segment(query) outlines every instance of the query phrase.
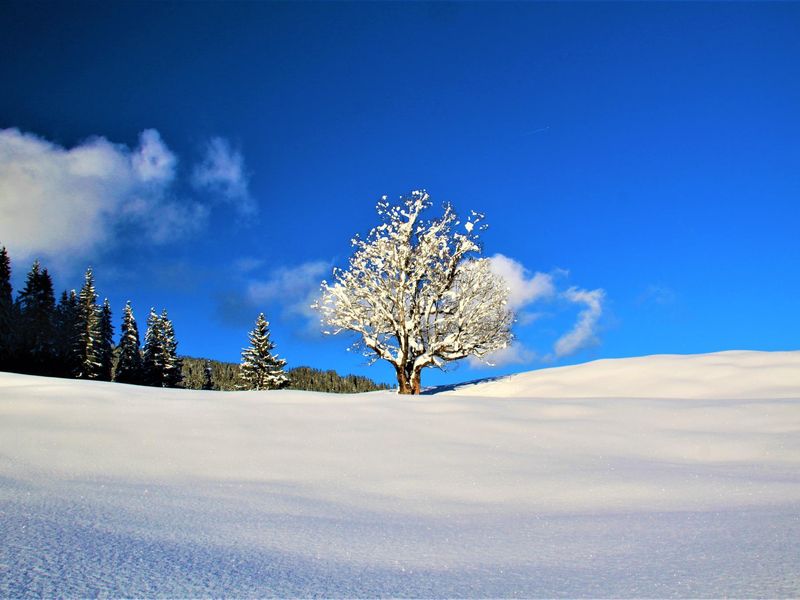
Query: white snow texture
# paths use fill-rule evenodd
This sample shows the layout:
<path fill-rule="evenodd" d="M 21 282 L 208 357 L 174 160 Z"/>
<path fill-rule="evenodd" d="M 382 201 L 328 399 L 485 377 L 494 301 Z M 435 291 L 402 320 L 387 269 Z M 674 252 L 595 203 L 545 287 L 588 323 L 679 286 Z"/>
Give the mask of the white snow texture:
<path fill-rule="evenodd" d="M 225 393 L 151 388 L 0 373 L 0 597 L 218 597 L 375 597 L 799 597 L 800 586 L 800 352 L 729 352 L 709 355 L 643 357 L 544 370 L 415 398 L 386 392 L 352 395 L 286 391 Z"/>

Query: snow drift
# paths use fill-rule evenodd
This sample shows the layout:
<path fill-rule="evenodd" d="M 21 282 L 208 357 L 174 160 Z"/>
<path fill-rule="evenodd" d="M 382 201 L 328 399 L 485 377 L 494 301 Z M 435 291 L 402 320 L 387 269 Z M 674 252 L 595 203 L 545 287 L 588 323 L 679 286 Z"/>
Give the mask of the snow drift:
<path fill-rule="evenodd" d="M 735 352 L 698 356 L 625 359 L 528 373 L 431 396 L 403 397 L 387 392 L 342 396 L 294 391 L 231 393 L 167 390 L 0 373 L 0 596 L 649 596 L 746 596 L 797 597 L 800 590 L 800 353 Z"/>

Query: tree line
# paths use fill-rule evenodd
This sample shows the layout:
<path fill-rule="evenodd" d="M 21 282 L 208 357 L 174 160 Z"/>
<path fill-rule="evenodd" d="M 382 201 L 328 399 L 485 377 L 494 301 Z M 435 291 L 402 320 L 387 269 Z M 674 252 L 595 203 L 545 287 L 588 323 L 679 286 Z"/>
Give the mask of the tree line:
<path fill-rule="evenodd" d="M 7 249 L 3 247 L 0 251 L 0 370 L 39 375 L 128 383 L 165 387 L 178 387 L 182 379 L 182 363 L 177 351 L 174 328 L 165 310 L 158 314 L 152 308 L 148 318 L 144 346 L 140 346 L 140 338 L 130 303 L 124 308 L 119 346 L 115 346 L 111 307 L 107 298 L 100 305 L 92 269 L 87 269 L 80 291 L 64 291 L 56 303 L 51 274 L 36 259 L 27 275 L 24 286 L 12 301 L 11 270 Z"/>
<path fill-rule="evenodd" d="M 287 381 L 284 389 L 338 393 L 356 393 L 392 389 L 389 385 L 376 383 L 372 379 L 358 375 L 341 375 L 333 370 L 323 370 L 305 366 L 299 366 L 286 370 Z M 183 386 L 188 389 L 209 389 L 225 391 L 239 390 L 241 385 L 239 374 L 241 364 L 193 357 L 183 357 Z"/>
<path fill-rule="evenodd" d="M 111 307 L 107 298 L 100 304 L 92 269 L 87 269 L 80 291 L 64 291 L 56 303 L 52 276 L 36 259 L 27 275 L 24 286 L 14 300 L 11 282 L 11 264 L 7 249 L 3 246 L 0 250 L 0 370 L 39 375 L 106 381 L 161 387 L 184 387 L 190 389 L 238 390 L 286 388 L 350 393 L 387 388 L 363 377 L 350 376 L 342 377 L 332 371 L 325 372 L 305 367 L 284 371 L 285 361 L 273 353 L 275 345 L 270 339 L 269 324 L 261 313 L 249 336 L 250 346 L 243 351 L 241 364 L 178 356 L 174 327 L 165 309 L 160 313 L 150 309 L 143 345 L 130 302 L 124 306 L 118 346 L 114 344 L 114 330 Z"/>

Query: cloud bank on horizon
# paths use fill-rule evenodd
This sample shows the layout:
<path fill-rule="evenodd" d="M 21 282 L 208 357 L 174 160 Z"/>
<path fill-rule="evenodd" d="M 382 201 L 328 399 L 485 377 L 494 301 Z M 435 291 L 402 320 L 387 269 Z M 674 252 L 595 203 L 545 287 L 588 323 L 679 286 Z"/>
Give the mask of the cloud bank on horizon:
<path fill-rule="evenodd" d="M 242 155 L 221 138 L 214 138 L 207 143 L 203 160 L 194 168 L 192 183 L 197 193 L 189 197 L 178 193 L 179 157 L 168 148 L 157 129 L 142 130 L 137 147 L 116 144 L 101 136 L 92 137 L 69 149 L 34 134 L 11 128 L 0 130 L 0 241 L 21 261 L 41 257 L 63 263 L 85 258 L 124 227 L 128 227 L 148 241 L 158 243 L 179 239 L 204 228 L 213 204 L 223 202 L 246 214 L 256 210 L 248 189 L 248 180 Z"/>

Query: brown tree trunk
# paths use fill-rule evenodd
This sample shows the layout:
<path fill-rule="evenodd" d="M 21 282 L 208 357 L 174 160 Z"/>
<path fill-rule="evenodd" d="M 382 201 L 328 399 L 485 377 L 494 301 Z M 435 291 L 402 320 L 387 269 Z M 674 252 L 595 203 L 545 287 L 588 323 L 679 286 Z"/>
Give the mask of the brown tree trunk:
<path fill-rule="evenodd" d="M 415 369 L 410 364 L 405 366 L 395 366 L 398 383 L 398 394 L 419 395 L 421 392 L 421 368 Z"/>
<path fill-rule="evenodd" d="M 421 370 L 421 368 L 414 369 L 412 376 L 411 381 L 412 394 L 419 395 L 421 392 Z"/>
<path fill-rule="evenodd" d="M 401 366 L 395 366 L 398 384 L 398 394 L 413 394 L 412 386 L 410 385 L 409 378 L 407 374 L 405 369 Z"/>

